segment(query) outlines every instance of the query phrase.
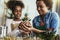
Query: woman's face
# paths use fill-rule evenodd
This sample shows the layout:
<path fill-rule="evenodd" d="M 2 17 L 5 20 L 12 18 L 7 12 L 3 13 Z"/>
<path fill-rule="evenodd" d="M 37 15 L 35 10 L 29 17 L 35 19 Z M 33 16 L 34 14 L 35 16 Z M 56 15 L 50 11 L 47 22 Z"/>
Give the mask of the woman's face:
<path fill-rule="evenodd" d="M 36 5 L 37 3 L 37 10 L 41 16 L 42 15 L 43 15 L 47 12 L 48 8 L 44 2 L 45 1 L 37 1 Z"/>
<path fill-rule="evenodd" d="M 22 8 L 20 6 L 16 6 L 14 12 L 14 16 L 16 19 L 20 19 L 22 12 Z"/>

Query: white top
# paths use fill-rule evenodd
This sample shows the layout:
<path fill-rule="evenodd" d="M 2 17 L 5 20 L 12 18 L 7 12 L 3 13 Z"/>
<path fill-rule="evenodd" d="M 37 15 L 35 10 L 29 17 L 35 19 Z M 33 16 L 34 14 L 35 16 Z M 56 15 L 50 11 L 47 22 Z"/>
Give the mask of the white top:
<path fill-rule="evenodd" d="M 18 34 L 19 33 L 20 33 L 18 29 L 19 28 L 15 28 L 12 32 L 11 25 L 12 24 L 18 23 L 18 24 L 22 22 L 23 21 L 15 21 L 12 19 L 7 19 L 6 22 L 6 26 L 8 27 L 7 30 L 7 34 L 9 35 L 13 35 L 11 36 L 15 35 L 14 36 Z"/>

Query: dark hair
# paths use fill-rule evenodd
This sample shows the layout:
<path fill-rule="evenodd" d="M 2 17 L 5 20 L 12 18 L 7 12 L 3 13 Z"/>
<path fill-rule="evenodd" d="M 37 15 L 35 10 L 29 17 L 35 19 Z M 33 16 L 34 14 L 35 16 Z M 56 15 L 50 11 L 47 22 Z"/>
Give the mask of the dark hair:
<path fill-rule="evenodd" d="M 44 1 L 44 3 L 47 4 L 45 5 L 49 7 L 49 10 L 52 9 L 53 1 L 52 0 L 36 0 L 36 4 L 37 2 L 38 1 Z"/>
<path fill-rule="evenodd" d="M 8 1 L 7 3 L 7 7 L 13 11 L 14 11 L 16 6 L 21 6 L 19 7 L 24 8 L 24 5 L 22 1 Z"/>

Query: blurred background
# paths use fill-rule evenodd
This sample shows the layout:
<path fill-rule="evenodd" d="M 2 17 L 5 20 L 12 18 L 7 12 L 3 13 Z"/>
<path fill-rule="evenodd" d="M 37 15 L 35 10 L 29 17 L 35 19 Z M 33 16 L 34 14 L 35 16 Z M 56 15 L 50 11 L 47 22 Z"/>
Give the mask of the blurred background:
<path fill-rule="evenodd" d="M 30 18 L 32 23 L 33 18 L 38 15 L 38 13 L 36 9 L 36 0 L 20 0 L 23 1 L 24 5 L 25 3 L 25 8 L 23 10 L 23 14 L 21 18 L 23 18 L 25 13 L 27 13 L 29 18 Z M 10 13 L 11 15 L 11 10 L 10 10 L 6 7 L 6 3 L 10 0 L 0 0 L 0 25 L 4 25 L 6 20 L 6 16 L 10 17 L 11 16 Z M 59 15 L 60 16 L 60 0 L 53 0 L 54 4 L 53 5 L 52 11 L 56 11 Z M 58 32 L 57 32 L 60 36 L 60 26 L 59 24 Z M 59 23 L 60 21 L 60 17 L 59 18 Z"/>

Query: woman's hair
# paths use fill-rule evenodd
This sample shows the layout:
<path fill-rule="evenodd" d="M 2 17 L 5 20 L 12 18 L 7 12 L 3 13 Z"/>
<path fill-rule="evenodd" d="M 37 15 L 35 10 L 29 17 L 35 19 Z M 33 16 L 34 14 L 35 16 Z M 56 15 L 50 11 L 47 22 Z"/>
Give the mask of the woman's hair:
<path fill-rule="evenodd" d="M 37 2 L 38 1 L 42 1 L 47 5 L 45 6 L 49 7 L 49 10 L 52 9 L 53 1 L 52 0 L 36 0 L 36 4 Z"/>
<path fill-rule="evenodd" d="M 16 6 L 21 6 L 19 7 L 24 8 L 24 5 L 22 1 L 9 1 L 7 2 L 7 6 L 10 10 L 14 11 Z"/>

